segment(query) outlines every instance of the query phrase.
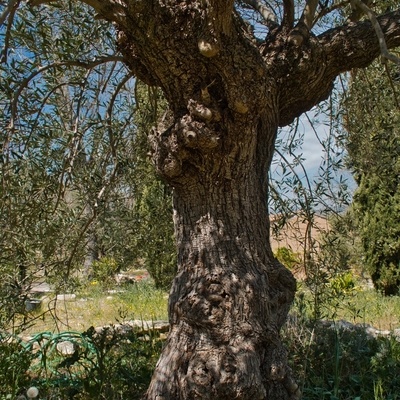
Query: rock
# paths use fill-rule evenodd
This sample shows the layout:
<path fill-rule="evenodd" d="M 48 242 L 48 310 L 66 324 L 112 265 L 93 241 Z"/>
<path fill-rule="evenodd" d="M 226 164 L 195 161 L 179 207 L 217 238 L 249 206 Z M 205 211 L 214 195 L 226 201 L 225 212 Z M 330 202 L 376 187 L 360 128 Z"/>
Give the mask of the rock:
<path fill-rule="evenodd" d="M 132 332 L 135 332 L 140 335 L 146 335 L 152 332 L 157 332 L 160 334 L 169 332 L 169 321 L 150 321 L 136 320 L 132 320 L 121 324 L 108 325 L 95 328 L 96 334 L 101 334 L 109 330 L 117 333 L 122 335 L 126 334 L 127 335 Z"/>
<path fill-rule="evenodd" d="M 76 294 L 60 294 L 56 296 L 56 299 L 59 301 L 75 301 L 76 299 Z"/>
<path fill-rule="evenodd" d="M 31 399 L 36 398 L 39 394 L 39 390 L 34 386 L 30 387 L 27 391 L 27 393 L 26 393 L 28 398 Z"/>
<path fill-rule="evenodd" d="M 394 329 L 393 334 L 396 339 L 396 340 L 400 341 L 400 328 L 396 328 L 398 329 Z"/>
<path fill-rule="evenodd" d="M 62 355 L 65 356 L 70 356 L 74 354 L 76 350 L 76 345 L 73 343 L 69 341 L 64 341 L 57 343 L 56 347 L 58 352 Z"/>

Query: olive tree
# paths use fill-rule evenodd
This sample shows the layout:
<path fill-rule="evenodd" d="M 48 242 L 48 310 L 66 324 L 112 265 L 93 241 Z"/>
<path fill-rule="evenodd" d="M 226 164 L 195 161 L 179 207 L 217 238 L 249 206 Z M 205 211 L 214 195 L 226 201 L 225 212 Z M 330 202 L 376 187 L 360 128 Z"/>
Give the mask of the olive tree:
<path fill-rule="evenodd" d="M 339 74 L 352 69 L 365 67 L 381 54 L 386 58 L 396 59 L 388 50 L 400 44 L 400 9 L 377 16 L 369 6 L 361 1 L 278 0 L 269 2 L 258 0 L 182 0 L 81 0 L 97 11 L 97 17 L 113 24 L 117 44 L 122 60 L 136 77 L 148 85 L 161 88 L 170 108 L 148 135 L 153 162 L 158 173 L 173 189 L 173 208 L 178 268 L 171 290 L 169 304 L 170 333 L 146 395 L 146 399 L 297 399 L 301 395 L 287 362 L 287 355 L 280 339 L 280 329 L 284 323 L 296 289 L 296 283 L 291 273 L 274 258 L 269 242 L 268 199 L 268 174 L 278 130 L 328 97 Z M 10 22 L 18 7 L 26 7 L 17 0 L 10 0 L 0 20 Z M 31 0 L 31 7 L 58 5 L 58 1 Z"/>

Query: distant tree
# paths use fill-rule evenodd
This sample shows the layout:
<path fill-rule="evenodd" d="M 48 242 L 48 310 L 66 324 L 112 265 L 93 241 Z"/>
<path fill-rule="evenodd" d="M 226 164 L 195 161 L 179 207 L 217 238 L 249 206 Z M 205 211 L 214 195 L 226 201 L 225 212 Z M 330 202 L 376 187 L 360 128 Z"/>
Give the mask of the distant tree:
<path fill-rule="evenodd" d="M 138 105 L 137 118 L 137 130 L 135 156 L 135 176 L 133 180 L 135 189 L 135 194 L 133 210 L 134 216 L 133 220 L 129 222 L 134 228 L 135 235 L 133 248 L 136 258 L 140 258 L 155 282 L 156 286 L 166 289 L 170 289 L 172 281 L 176 273 L 177 265 L 172 216 L 172 195 L 171 191 L 155 172 L 154 167 L 148 155 L 149 150 L 147 136 L 148 132 L 154 126 L 155 120 L 165 112 L 167 105 L 160 91 L 153 88 L 147 88 L 142 85 L 136 93 L 136 101 Z"/>
<path fill-rule="evenodd" d="M 388 295 L 400 293 L 400 223 L 398 217 L 400 210 L 400 134 L 399 87 L 397 81 L 398 71 L 397 67 L 386 67 L 376 61 L 370 68 L 353 72 L 350 87 L 345 103 L 347 137 L 345 142 L 348 153 L 348 162 L 358 186 L 354 196 L 351 213 L 356 225 L 356 230 L 360 239 L 363 258 L 361 262 L 371 276 L 376 288 Z"/>
<path fill-rule="evenodd" d="M 304 1 L 284 0 L 271 3 L 260 1 L 203 1 L 137 0 L 133 1 L 91 0 L 84 1 L 96 11 L 96 15 L 83 11 L 70 32 L 59 37 L 60 23 L 79 2 L 54 2 L 32 0 L 31 5 L 10 0 L 0 20 L 7 23 L 3 41 L 7 68 L 5 81 L 15 73 L 14 60 L 22 59 L 36 71 L 50 61 L 41 59 L 48 46 L 68 46 L 84 23 L 87 30 L 80 44 L 80 61 L 68 64 L 96 72 L 105 61 L 117 60 L 106 51 L 101 58 L 102 44 L 90 38 L 102 29 L 116 38 L 121 60 L 137 78 L 151 86 L 160 87 L 170 108 L 149 135 L 152 159 L 159 175 L 173 188 L 173 214 L 177 251 L 178 271 L 173 283 L 169 302 L 170 332 L 146 395 L 146 399 L 299 399 L 301 394 L 287 362 L 287 355 L 279 334 L 294 296 L 296 285 L 293 276 L 273 255 L 269 241 L 268 207 L 268 175 L 279 127 L 285 126 L 329 96 L 338 75 L 353 68 L 365 67 L 381 54 L 388 58 L 393 58 L 387 49 L 400 45 L 400 9 L 376 17 L 361 0 L 342 2 L 310 0 Z M 39 19 L 25 21 L 34 34 L 36 28 L 54 29 L 50 42 L 37 48 L 34 43 L 16 56 L 15 47 L 10 45 L 13 26 L 26 11 Z M 6 90 L 9 103 L 4 156 L 11 157 L 10 142 L 24 126 L 17 118 L 16 99 L 33 89 L 34 79 L 26 83 L 20 75 Z M 69 128 L 72 150 L 77 149 L 81 132 Z M 107 124 L 122 121 L 112 114 L 99 119 Z M 359 21 L 353 10 L 368 14 L 370 21 Z M 114 23 L 97 30 L 99 18 Z M 66 153 L 66 161 L 76 160 L 76 151 Z M 108 187 L 103 184 L 95 198 L 102 197 Z M 115 163 L 104 171 L 112 178 Z M 79 79 L 78 91 L 87 85 Z M 114 129 L 111 138 L 122 130 Z M 33 115 L 37 115 L 37 108 L 31 107 Z M 60 83 L 56 80 L 50 91 Z M 353 22 L 346 23 L 348 15 Z"/>
<path fill-rule="evenodd" d="M 90 277 L 92 262 L 104 256 L 111 257 L 116 261 L 119 269 L 130 267 L 140 258 L 147 262 L 149 256 L 143 252 L 144 220 L 137 211 L 137 202 L 146 185 L 161 184 L 149 167 L 148 146 L 143 137 L 164 107 L 160 102 L 150 102 L 150 96 L 143 86 L 139 112 L 138 100 L 130 94 L 136 90 L 137 81 L 116 55 L 113 36 L 102 21 L 93 22 L 95 12 L 80 3 L 71 8 L 65 3 L 66 15 L 61 18 L 63 8 L 33 7 L 20 8 L 12 20 L 16 28 L 12 33 L 1 30 L 1 38 L 4 49 L 0 65 L 0 142 L 2 150 L 0 156 L 0 268 L 3 278 L 0 286 L 1 298 L 0 327 L 7 328 L 12 321 L 24 321 L 15 318 L 15 314 L 26 314 L 25 305 L 32 283 L 44 278 L 58 291 L 70 290 L 76 283 L 75 276 L 82 276 L 82 270 Z M 153 228 L 152 232 L 170 238 L 157 244 L 158 258 L 151 261 L 155 271 L 159 265 L 171 265 L 172 230 L 171 210 L 158 205 L 153 222 L 155 226 L 168 226 L 169 232 Z M 158 273 L 156 281 L 165 283 L 168 279 Z M 79 29 L 71 36 L 71 31 L 79 25 Z M 98 54 L 98 49 L 111 55 Z M 152 241 L 148 233 L 146 244 Z M 88 61 L 79 61 L 82 56 Z M 90 43 L 85 39 L 90 36 Z"/>

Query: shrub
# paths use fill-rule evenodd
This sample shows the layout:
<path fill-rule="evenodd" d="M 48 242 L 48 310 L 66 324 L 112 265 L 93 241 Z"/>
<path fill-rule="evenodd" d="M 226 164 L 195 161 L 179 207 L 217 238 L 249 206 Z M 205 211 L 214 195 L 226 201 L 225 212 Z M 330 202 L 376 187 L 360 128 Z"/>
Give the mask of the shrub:
<path fill-rule="evenodd" d="M 118 265 L 115 259 L 110 257 L 103 257 L 99 260 L 97 260 L 92 263 L 92 275 L 93 279 L 103 284 L 109 284 L 112 280 L 114 276 L 118 271 Z"/>
<path fill-rule="evenodd" d="M 7 335 L 0 335 L 0 382 L 3 382 L 0 386 L 0 398 L 8 398 L 13 399 L 17 397 L 18 391 L 28 383 L 30 378 L 27 373 L 31 363 L 32 354 L 26 350 L 22 343 L 15 337 Z"/>
<path fill-rule="evenodd" d="M 275 256 L 279 261 L 289 269 L 293 269 L 301 264 L 301 261 L 299 255 L 295 253 L 290 249 L 286 247 L 281 247 L 276 250 Z"/>
<path fill-rule="evenodd" d="M 303 393 L 303 399 L 310 400 L 333 400 L 337 399 L 370 400 L 384 399 L 389 400 L 399 399 L 400 387 L 400 343 L 392 337 L 373 337 L 361 326 L 352 326 L 348 328 L 341 328 L 325 323 L 310 324 L 295 322 L 287 325 L 283 336 L 290 354 L 291 366 L 295 373 Z M 381 397 L 376 396 L 378 391 Z"/>
<path fill-rule="evenodd" d="M 83 333 L 73 332 L 65 332 L 56 334 L 46 333 L 41 333 L 32 339 L 27 347 L 31 349 L 38 348 L 35 352 L 36 361 L 30 371 L 32 378 L 30 383 L 39 389 L 42 398 L 65 400 L 70 399 L 89 400 L 93 399 L 106 400 L 140 399 L 147 388 L 157 359 L 161 350 L 162 343 L 158 339 L 157 333 L 151 331 L 145 338 L 134 332 L 124 332 L 111 326 L 98 333 L 93 327 Z"/>

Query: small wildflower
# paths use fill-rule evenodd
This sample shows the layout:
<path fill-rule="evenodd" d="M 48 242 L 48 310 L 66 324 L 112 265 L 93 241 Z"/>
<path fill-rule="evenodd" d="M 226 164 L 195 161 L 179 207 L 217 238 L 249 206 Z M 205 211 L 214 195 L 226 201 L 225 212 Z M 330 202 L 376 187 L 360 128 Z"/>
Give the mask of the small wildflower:
<path fill-rule="evenodd" d="M 37 397 L 39 393 L 39 390 L 35 387 L 34 386 L 30 387 L 27 391 L 27 393 L 26 393 L 29 399 L 33 399 Z"/>

